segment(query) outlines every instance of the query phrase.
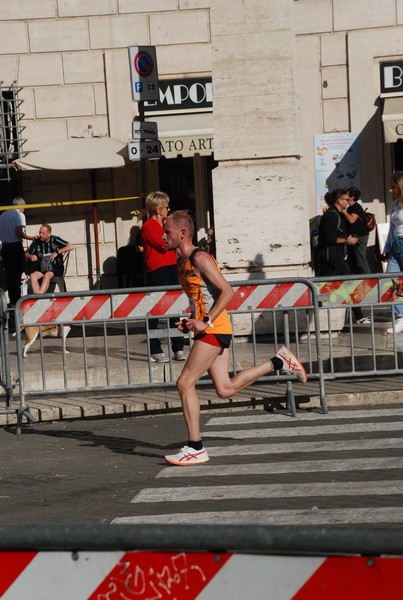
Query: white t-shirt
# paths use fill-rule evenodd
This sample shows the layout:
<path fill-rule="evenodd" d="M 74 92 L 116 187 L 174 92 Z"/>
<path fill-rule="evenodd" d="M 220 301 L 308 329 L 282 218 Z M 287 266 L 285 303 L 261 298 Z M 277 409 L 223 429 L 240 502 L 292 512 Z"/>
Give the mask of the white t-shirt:
<path fill-rule="evenodd" d="M 21 226 L 26 227 L 26 221 L 24 213 L 23 213 L 18 210 L 14 209 L 5 211 L 0 215 L 0 242 L 13 243 L 21 240 L 21 238 L 17 235 L 16 231 L 17 227 Z"/>

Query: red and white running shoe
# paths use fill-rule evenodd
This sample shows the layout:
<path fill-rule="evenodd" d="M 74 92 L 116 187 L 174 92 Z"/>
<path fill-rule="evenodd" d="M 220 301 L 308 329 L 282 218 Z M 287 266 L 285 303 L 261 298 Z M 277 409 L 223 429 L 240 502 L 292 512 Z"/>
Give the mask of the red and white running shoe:
<path fill-rule="evenodd" d="M 180 466 L 188 466 L 205 463 L 209 461 L 208 452 L 203 448 L 200 450 L 196 450 L 190 447 L 185 445 L 178 453 L 173 455 L 169 455 L 164 457 L 165 461 L 173 465 Z"/>
<path fill-rule="evenodd" d="M 299 381 L 303 383 L 307 383 L 307 375 L 305 369 L 302 364 L 294 354 L 285 346 L 283 346 L 276 352 L 275 356 L 279 358 L 283 361 L 283 370 L 292 374 L 296 375 Z"/>

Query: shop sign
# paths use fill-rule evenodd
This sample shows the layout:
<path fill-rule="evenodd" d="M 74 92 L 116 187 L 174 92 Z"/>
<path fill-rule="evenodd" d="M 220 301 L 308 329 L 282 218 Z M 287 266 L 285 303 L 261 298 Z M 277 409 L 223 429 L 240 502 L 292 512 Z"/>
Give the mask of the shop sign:
<path fill-rule="evenodd" d="M 178 156 L 179 154 L 183 156 L 192 156 L 196 154 L 205 155 L 209 155 L 213 153 L 213 135 L 204 136 L 194 135 L 176 137 L 164 138 L 161 132 L 161 155 L 167 158 L 172 158 Z"/>
<path fill-rule="evenodd" d="M 175 110 L 176 111 L 186 111 L 198 109 L 207 109 L 212 110 L 213 103 L 212 88 L 212 78 L 193 78 L 191 79 L 179 79 L 159 80 L 159 99 L 153 102 L 149 101 L 144 103 L 144 108 L 145 112 L 159 112 Z"/>
<path fill-rule="evenodd" d="M 403 93 L 403 61 L 390 61 L 386 62 L 380 63 L 380 71 L 381 93 L 382 95 L 387 94 L 399 94 Z"/>

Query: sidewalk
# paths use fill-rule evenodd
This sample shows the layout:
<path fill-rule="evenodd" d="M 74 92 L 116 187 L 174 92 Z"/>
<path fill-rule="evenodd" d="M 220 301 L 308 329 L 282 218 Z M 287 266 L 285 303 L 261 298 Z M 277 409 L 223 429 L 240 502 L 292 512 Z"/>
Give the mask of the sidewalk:
<path fill-rule="evenodd" d="M 29 396 L 27 400 L 31 413 L 39 422 L 72 419 L 97 418 L 117 416 L 150 415 L 181 411 L 181 406 L 176 389 L 163 384 L 164 379 L 169 380 L 169 365 L 159 365 L 153 364 L 152 368 L 156 381 L 160 381 L 162 386 L 131 390 L 95 392 L 88 391 L 70 394 L 60 393 Z M 403 400 L 403 369 L 402 374 L 369 377 L 351 376 L 336 380 L 328 379 L 325 383 L 326 398 L 329 409 L 342 406 L 367 406 L 385 404 L 401 404 Z M 202 410 L 213 409 L 265 407 L 269 410 L 276 407 L 285 408 L 286 385 L 282 383 L 258 382 L 229 400 L 219 400 L 212 386 L 202 385 L 198 388 Z M 319 391 L 319 381 L 312 378 L 305 386 L 297 382 L 292 385 L 297 408 L 320 410 Z M 335 362 L 339 373 L 347 371 L 351 353 L 348 336 L 342 334 L 332 341 Z M 46 339 L 46 368 L 60 376 L 61 364 L 60 340 Z M 133 353 L 136 357 L 136 373 L 145 372 L 149 369 L 146 353 L 146 346 L 141 336 L 133 336 Z M 370 327 L 360 327 L 355 335 L 357 354 L 362 353 L 362 360 L 366 361 L 371 349 Z M 39 348 L 35 347 L 24 364 L 27 374 L 33 378 L 39 373 Z M 376 347 L 387 351 L 393 341 L 385 335 L 385 324 L 375 323 Z M 246 343 L 236 343 L 237 368 L 249 366 L 250 353 Z M 68 360 L 73 362 L 80 358 L 80 339 L 74 337 L 67 342 L 70 352 Z M 114 376 L 119 379 L 119 367 L 124 368 L 119 351 L 121 343 L 117 335 L 112 349 L 115 353 Z M 17 415 L 0 414 L 0 426 L 15 424 Z M 175 381 L 185 363 L 172 363 L 172 381 Z M 104 351 L 99 341 L 93 351 L 95 362 L 99 361 Z M 16 364 L 15 342 L 10 344 L 12 374 Z M 259 344 L 259 360 L 267 355 L 265 344 Z M 18 394 L 13 407 L 18 408 Z M 92 377 L 97 377 L 96 370 Z"/>

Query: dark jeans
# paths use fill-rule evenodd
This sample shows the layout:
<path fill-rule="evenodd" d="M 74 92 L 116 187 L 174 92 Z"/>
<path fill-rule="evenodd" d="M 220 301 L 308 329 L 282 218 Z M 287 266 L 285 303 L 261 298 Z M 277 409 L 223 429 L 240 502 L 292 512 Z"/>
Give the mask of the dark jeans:
<path fill-rule="evenodd" d="M 319 276 L 324 276 L 347 275 L 351 274 L 350 268 L 345 258 L 345 254 L 346 248 L 342 245 L 334 245 L 334 246 L 322 248 L 319 252 L 320 261 L 319 264 Z M 356 306 L 351 308 L 356 321 L 362 319 L 364 315 L 360 306 Z"/>
<path fill-rule="evenodd" d="M 25 270 L 25 254 L 23 248 L 22 242 L 17 242 L 13 243 L 3 243 L 1 250 L 4 268 L 6 273 L 6 279 L 8 292 L 10 303 L 14 305 L 21 296 L 21 281 L 22 275 Z"/>
<path fill-rule="evenodd" d="M 169 265 L 148 273 L 147 274 L 147 286 L 153 287 L 171 285 L 178 285 L 178 271 L 176 265 Z M 171 346 L 173 352 L 182 351 L 184 346 L 184 340 L 182 334 L 178 337 L 171 337 Z M 160 339 L 154 338 L 150 340 L 150 355 L 162 353 L 162 349 Z M 149 319 L 149 330 L 155 330 L 158 328 L 159 319 Z M 170 318 L 169 323 L 171 328 L 176 328 L 175 324 L 178 319 L 176 318 Z"/>

